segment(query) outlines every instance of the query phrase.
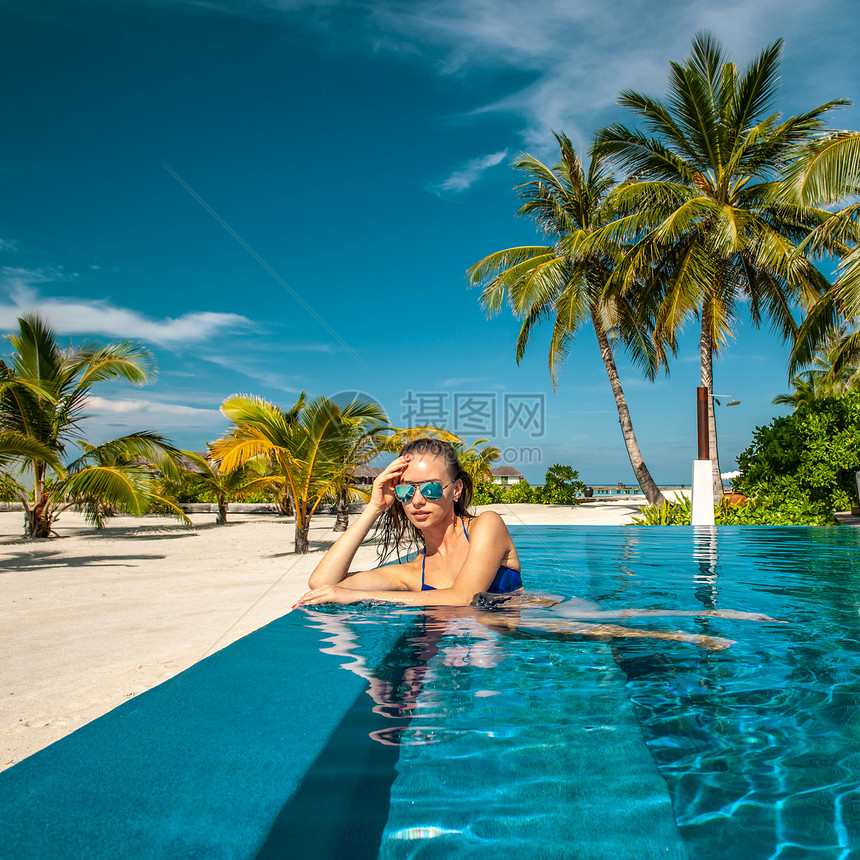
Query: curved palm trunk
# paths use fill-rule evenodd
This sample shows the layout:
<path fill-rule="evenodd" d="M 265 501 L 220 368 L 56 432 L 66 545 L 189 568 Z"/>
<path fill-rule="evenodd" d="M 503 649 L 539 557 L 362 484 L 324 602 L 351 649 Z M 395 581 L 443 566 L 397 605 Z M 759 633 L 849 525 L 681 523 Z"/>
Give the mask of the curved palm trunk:
<path fill-rule="evenodd" d="M 702 328 L 700 340 L 701 386 L 707 388 L 708 394 L 708 422 L 709 458 L 712 464 L 713 500 L 715 506 L 720 504 L 722 497 L 722 482 L 719 463 L 715 416 L 715 407 L 713 395 L 713 342 L 708 324 L 707 314 L 702 314 Z"/>
<path fill-rule="evenodd" d="M 610 345 L 597 311 L 596 307 L 591 305 L 591 317 L 601 354 L 614 396 L 626 449 L 636 478 L 649 504 L 660 506 L 667 502 L 653 479 L 645 463 L 637 442 L 630 415 Z"/>

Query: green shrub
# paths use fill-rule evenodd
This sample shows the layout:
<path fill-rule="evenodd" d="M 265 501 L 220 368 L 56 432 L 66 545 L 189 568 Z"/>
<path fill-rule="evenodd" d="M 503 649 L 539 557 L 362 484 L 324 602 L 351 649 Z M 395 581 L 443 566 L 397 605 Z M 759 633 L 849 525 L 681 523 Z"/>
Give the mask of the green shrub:
<path fill-rule="evenodd" d="M 692 514 L 692 501 L 686 497 L 674 503 L 667 501 L 662 505 L 652 505 L 644 506 L 641 510 L 641 517 L 634 518 L 632 522 L 637 525 L 690 525 Z"/>
<path fill-rule="evenodd" d="M 183 472 L 179 480 L 163 481 L 163 489 L 170 497 L 179 503 L 203 503 L 216 504 L 218 500 L 216 491 L 198 476 L 190 472 Z M 270 503 L 276 503 L 271 492 L 264 490 L 259 490 L 242 497 L 240 501 L 259 504 Z"/>
<path fill-rule="evenodd" d="M 800 407 L 790 416 L 775 418 L 768 426 L 756 428 L 751 445 L 737 457 L 742 475 L 735 480 L 735 489 L 747 495 L 753 502 L 752 509 L 726 513 L 723 522 L 754 519 L 766 524 L 831 524 L 833 511 L 850 509 L 856 502 L 855 471 L 860 470 L 860 391 L 843 395 L 822 398 Z"/>
<path fill-rule="evenodd" d="M 535 493 L 537 500 L 544 504 L 576 505 L 581 503 L 579 496 L 585 489 L 585 485 L 579 478 L 578 471 L 569 466 L 563 466 L 559 464 L 555 464 L 546 470 L 544 484 Z"/>
<path fill-rule="evenodd" d="M 758 504 L 751 500 L 747 504 L 731 505 L 724 502 L 715 509 L 715 523 L 721 525 L 831 525 L 835 522 L 829 513 L 823 513 L 815 506 L 811 505 L 802 498 L 789 496 L 780 502 L 774 501 L 768 504 Z"/>
<path fill-rule="evenodd" d="M 540 501 L 537 488 L 534 488 L 524 479 L 508 487 L 504 499 L 505 502 L 510 504 L 525 503 L 539 503 Z"/>
<path fill-rule="evenodd" d="M 478 481 L 474 488 L 473 503 L 477 505 L 499 504 L 505 500 L 505 486 L 488 481 Z"/>
<path fill-rule="evenodd" d="M 511 504 L 526 503 L 575 505 L 582 503 L 579 495 L 585 488 L 585 484 L 579 480 L 578 472 L 571 467 L 556 464 L 546 469 L 544 485 L 534 487 L 525 479 L 507 486 L 485 481 L 481 481 L 476 484 L 474 494 L 474 505 L 480 505 L 506 503 Z"/>

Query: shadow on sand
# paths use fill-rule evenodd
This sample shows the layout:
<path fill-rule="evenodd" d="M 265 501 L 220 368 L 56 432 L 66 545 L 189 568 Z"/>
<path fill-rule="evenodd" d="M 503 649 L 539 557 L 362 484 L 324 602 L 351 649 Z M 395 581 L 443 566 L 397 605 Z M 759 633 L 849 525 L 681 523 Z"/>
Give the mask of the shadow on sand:
<path fill-rule="evenodd" d="M 165 559 L 165 555 L 128 555 L 70 556 L 61 554 L 61 550 L 43 549 L 13 551 L 13 556 L 0 559 L 0 571 L 23 571 L 47 568 L 53 569 L 114 566 L 135 567 L 140 566 L 135 562 L 143 562 L 155 559 Z"/>

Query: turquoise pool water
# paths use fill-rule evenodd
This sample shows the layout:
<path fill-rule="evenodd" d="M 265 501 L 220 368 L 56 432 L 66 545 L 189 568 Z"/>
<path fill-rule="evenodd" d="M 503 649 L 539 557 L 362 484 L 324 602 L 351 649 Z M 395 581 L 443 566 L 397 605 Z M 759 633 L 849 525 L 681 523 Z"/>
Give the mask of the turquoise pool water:
<path fill-rule="evenodd" d="M 293 612 L 0 775 L 0 856 L 19 858 L 94 857 L 607 858 L 842 858 L 860 857 L 860 546 L 854 529 L 760 528 L 513 528 L 529 589 L 595 601 L 605 609 L 740 610 L 765 613 L 785 624 L 708 617 L 620 618 L 615 622 L 634 629 L 685 633 L 735 640 L 730 649 L 710 651 L 680 642 L 640 638 L 597 639 L 551 610 L 484 612 L 355 607 Z"/>
<path fill-rule="evenodd" d="M 667 786 L 680 832 L 691 858 L 852 858 L 860 855 L 860 561 L 857 531 L 844 529 L 723 527 L 713 531 L 671 528 L 588 531 L 580 540 L 553 529 L 519 537 L 544 570 L 562 562 L 582 584 L 578 591 L 609 608 L 727 608 L 761 612 L 789 623 L 776 625 L 708 618 L 667 618 L 659 624 L 737 640 L 729 650 L 713 652 L 645 640 L 614 640 L 612 649 L 649 750 Z M 641 619 L 635 626 L 655 627 L 654 619 Z"/>

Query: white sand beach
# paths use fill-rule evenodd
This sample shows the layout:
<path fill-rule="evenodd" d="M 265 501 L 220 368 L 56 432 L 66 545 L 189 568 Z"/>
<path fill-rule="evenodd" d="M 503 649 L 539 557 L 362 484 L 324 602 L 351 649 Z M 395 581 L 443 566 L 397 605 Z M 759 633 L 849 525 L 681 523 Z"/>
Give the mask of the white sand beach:
<path fill-rule="evenodd" d="M 89 527 L 77 513 L 65 512 L 56 525 L 59 537 L 38 541 L 21 540 L 23 513 L 0 513 L 0 604 L 4 607 L 0 639 L 0 770 L 5 769 L 138 694 L 166 680 L 210 654 L 288 612 L 306 588 L 308 575 L 334 537 L 332 515 L 315 516 L 311 532 L 312 553 L 300 557 L 293 553 L 293 522 L 270 515 L 232 515 L 227 526 L 215 526 L 213 514 L 194 515 L 195 529 L 186 528 L 169 519 L 116 517 L 100 532 Z M 494 506 L 510 525 L 619 525 L 629 523 L 643 502 L 621 499 L 589 502 L 578 507 L 526 505 Z M 368 543 L 360 551 L 356 561 L 369 567 L 375 562 L 375 548 Z"/>

